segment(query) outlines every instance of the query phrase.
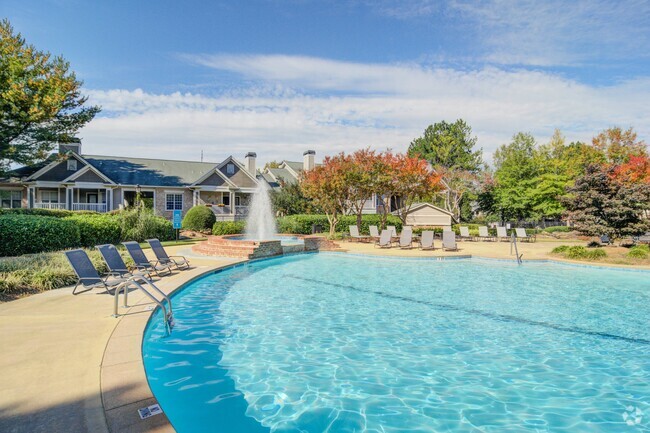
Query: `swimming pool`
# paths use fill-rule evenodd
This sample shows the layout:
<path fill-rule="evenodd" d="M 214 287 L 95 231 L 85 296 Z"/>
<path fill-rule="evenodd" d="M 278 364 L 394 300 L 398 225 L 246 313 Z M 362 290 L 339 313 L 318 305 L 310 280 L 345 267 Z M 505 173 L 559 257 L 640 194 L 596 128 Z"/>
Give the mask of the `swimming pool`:
<path fill-rule="evenodd" d="M 143 341 L 143 356 L 150 387 L 178 432 L 399 432 L 575 432 L 650 431 L 650 273 L 534 262 L 518 266 L 512 262 L 475 259 L 459 260 L 400 259 L 320 253 L 258 261 L 207 276 L 190 284 L 173 297 L 176 326 L 167 338 L 159 316 L 152 317 Z"/>

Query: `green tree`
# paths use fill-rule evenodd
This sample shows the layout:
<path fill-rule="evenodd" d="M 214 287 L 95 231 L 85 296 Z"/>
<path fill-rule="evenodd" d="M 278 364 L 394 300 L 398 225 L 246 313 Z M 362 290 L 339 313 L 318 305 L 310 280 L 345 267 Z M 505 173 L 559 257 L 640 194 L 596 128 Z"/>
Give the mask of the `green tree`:
<path fill-rule="evenodd" d="M 565 217 L 574 223 L 576 229 L 586 235 L 594 236 L 606 234 L 613 238 L 629 235 L 637 235 L 650 229 L 650 223 L 643 213 L 650 210 L 650 184 L 640 182 L 632 184 L 620 182 L 614 176 L 615 167 L 593 164 L 588 166 L 584 175 L 576 179 L 574 187 L 569 188 L 569 195 L 564 199 L 567 209 Z"/>
<path fill-rule="evenodd" d="M 536 157 L 536 142 L 532 134 L 520 132 L 514 135 L 510 143 L 502 146 L 495 152 L 494 157 L 495 173 L 494 171 L 495 184 L 493 189 L 495 210 L 499 213 L 502 219 L 515 219 L 520 220 L 530 217 L 532 209 L 532 203 L 529 193 L 531 182 L 540 172 Z"/>
<path fill-rule="evenodd" d="M 318 213 L 318 209 L 314 205 L 313 201 L 305 196 L 299 183 L 295 182 L 285 182 L 281 179 L 281 190 L 271 192 L 271 199 L 276 213 L 284 216 L 288 215 L 301 214 Z"/>
<path fill-rule="evenodd" d="M 462 118 L 453 123 L 442 121 L 427 127 L 422 136 L 412 140 L 408 150 L 408 156 L 425 159 L 442 178 L 443 189 L 439 192 L 440 204 L 447 210 L 453 214 L 456 219 L 460 220 L 462 207 L 468 208 L 468 198 L 475 196 L 477 183 L 477 176 L 484 167 L 481 149 L 475 150 L 477 138 L 472 136 L 471 128 Z"/>
<path fill-rule="evenodd" d="M 462 118 L 453 123 L 442 121 L 429 126 L 425 130 L 423 136 L 413 140 L 408 149 L 408 156 L 421 158 L 426 160 L 434 167 L 440 166 L 449 169 L 458 169 L 473 172 L 478 172 L 483 168 L 482 149 L 474 150 L 477 138 L 472 136 L 471 128 Z"/>
<path fill-rule="evenodd" d="M 80 92 L 82 82 L 78 81 L 68 62 L 61 57 L 53 57 L 47 52 L 39 51 L 33 46 L 26 43 L 19 33 L 15 33 L 9 21 L 5 19 L 0 24 L 0 173 L 6 169 L 10 163 L 28 164 L 45 158 L 57 142 L 65 143 L 73 141 L 78 130 L 91 120 L 100 110 L 98 106 L 83 107 L 87 100 Z"/>

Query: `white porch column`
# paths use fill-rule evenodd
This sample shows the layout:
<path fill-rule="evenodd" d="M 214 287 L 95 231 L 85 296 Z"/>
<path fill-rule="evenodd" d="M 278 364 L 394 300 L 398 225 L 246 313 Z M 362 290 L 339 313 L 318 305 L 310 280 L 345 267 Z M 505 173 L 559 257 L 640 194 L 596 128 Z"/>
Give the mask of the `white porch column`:
<path fill-rule="evenodd" d="M 106 188 L 105 191 L 105 195 L 106 209 L 105 207 L 106 212 L 110 211 L 111 209 L 111 195 L 112 189 L 108 188 Z"/>

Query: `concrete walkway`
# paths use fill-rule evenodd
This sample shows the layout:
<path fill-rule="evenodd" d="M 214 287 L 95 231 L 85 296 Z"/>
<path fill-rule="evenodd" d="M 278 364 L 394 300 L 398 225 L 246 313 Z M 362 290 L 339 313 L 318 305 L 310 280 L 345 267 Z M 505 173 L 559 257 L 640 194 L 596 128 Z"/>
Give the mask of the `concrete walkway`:
<path fill-rule="evenodd" d="M 0 359 L 0 433 L 26 432 L 94 432 L 123 431 L 144 431 L 133 424 L 139 421 L 136 407 L 147 406 L 151 391 L 142 389 L 143 370 L 139 347 L 143 330 L 150 313 L 148 303 L 139 292 L 129 294 L 130 315 L 117 319 L 112 317 L 113 297 L 96 289 L 73 297 L 71 288 L 64 288 L 35 295 L 0 305 L 0 345 L 2 352 Z M 232 259 L 190 257 L 194 269 L 163 278 L 157 285 L 167 293 L 193 277 L 208 271 L 238 261 Z M 146 431 L 158 431 L 156 424 L 165 425 L 163 417 L 151 417 Z M 188 253 L 186 246 L 169 250 L 173 253 Z M 105 407 L 112 412 L 115 416 L 105 416 Z M 123 407 L 129 410 L 128 415 L 119 409 Z M 110 338 L 113 343 L 105 353 Z"/>

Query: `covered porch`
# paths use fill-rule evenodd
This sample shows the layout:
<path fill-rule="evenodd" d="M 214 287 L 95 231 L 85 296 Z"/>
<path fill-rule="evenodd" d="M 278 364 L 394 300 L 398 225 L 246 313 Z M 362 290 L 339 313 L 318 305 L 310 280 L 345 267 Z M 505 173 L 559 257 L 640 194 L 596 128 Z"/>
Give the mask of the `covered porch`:
<path fill-rule="evenodd" d="M 82 211 L 107 212 L 112 210 L 111 204 L 113 192 L 112 188 L 105 185 L 90 184 L 86 185 L 75 184 L 73 185 L 39 185 L 29 186 L 27 190 L 27 202 L 29 208 L 70 210 L 75 211 Z"/>
<path fill-rule="evenodd" d="M 204 186 L 193 190 L 193 206 L 207 206 L 211 208 L 219 221 L 231 221 L 245 219 L 248 215 L 249 207 L 253 191 L 245 191 L 242 189 L 232 189 L 209 187 Z"/>

